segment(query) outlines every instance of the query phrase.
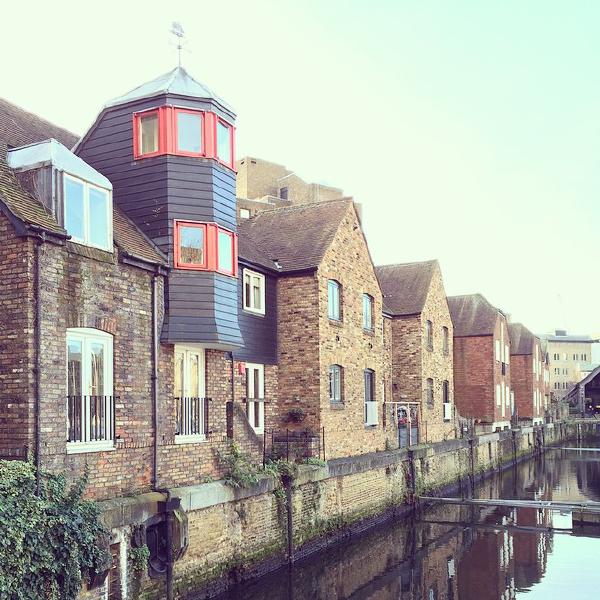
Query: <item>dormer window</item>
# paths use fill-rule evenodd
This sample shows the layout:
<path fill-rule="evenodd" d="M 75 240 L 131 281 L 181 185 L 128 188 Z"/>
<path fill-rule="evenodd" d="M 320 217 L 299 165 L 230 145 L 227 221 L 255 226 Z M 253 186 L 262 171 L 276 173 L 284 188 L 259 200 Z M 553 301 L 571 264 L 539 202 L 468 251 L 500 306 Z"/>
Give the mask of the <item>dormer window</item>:
<path fill-rule="evenodd" d="M 216 127 L 216 141 L 217 157 L 219 161 L 230 167 L 233 167 L 233 126 L 218 117 Z"/>
<path fill-rule="evenodd" d="M 174 224 L 174 267 L 180 269 L 214 271 L 231 276 L 237 276 L 237 238 L 236 234 L 213 223 L 204 223 L 176 220 Z"/>
<path fill-rule="evenodd" d="M 182 109 L 175 109 L 176 127 L 176 147 L 178 153 L 196 156 L 204 155 L 204 116 L 202 112 Z"/>
<path fill-rule="evenodd" d="M 64 196 L 64 226 L 72 241 L 112 252 L 112 219 L 111 215 L 112 207 L 110 191 L 69 175 L 65 174 L 63 190 Z"/>

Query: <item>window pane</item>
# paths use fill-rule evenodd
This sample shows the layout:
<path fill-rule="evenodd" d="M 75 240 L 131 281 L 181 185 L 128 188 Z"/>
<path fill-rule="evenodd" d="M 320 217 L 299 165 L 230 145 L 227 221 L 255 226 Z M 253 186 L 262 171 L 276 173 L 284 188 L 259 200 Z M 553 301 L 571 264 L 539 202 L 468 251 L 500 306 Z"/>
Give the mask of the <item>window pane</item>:
<path fill-rule="evenodd" d="M 185 264 L 204 265 L 204 227 L 179 226 L 179 264 Z"/>
<path fill-rule="evenodd" d="M 261 293 L 261 279 L 257 277 L 253 277 L 253 306 L 255 309 L 262 310 Z"/>
<path fill-rule="evenodd" d="M 184 396 L 183 382 L 184 380 L 184 353 L 178 351 L 175 356 L 174 390 L 175 397 L 180 398 Z"/>
<path fill-rule="evenodd" d="M 67 344 L 68 348 L 68 396 L 82 396 L 82 344 L 80 341 L 68 340 Z"/>
<path fill-rule="evenodd" d="M 158 151 L 158 116 L 155 112 L 154 114 L 140 117 L 140 153 L 145 154 Z"/>
<path fill-rule="evenodd" d="M 244 287 L 245 299 L 245 308 L 252 308 L 251 284 L 251 276 L 247 272 L 244 276 L 244 283 L 245 289 Z"/>
<path fill-rule="evenodd" d="M 339 292 L 339 285 L 337 282 L 330 280 L 328 283 L 328 314 L 329 318 L 336 320 L 340 319 Z"/>
<path fill-rule="evenodd" d="M 199 395 L 200 368 L 199 363 L 199 358 L 198 354 L 192 353 L 190 356 L 189 366 L 190 372 L 190 388 L 189 393 L 191 397 L 198 397 Z"/>
<path fill-rule="evenodd" d="M 227 164 L 231 164 L 232 160 L 231 153 L 231 128 L 219 121 L 217 125 L 217 157 Z"/>
<path fill-rule="evenodd" d="M 218 266 L 219 270 L 230 273 L 233 273 L 233 261 L 232 234 L 222 231 L 218 231 Z"/>
<path fill-rule="evenodd" d="M 178 149 L 187 152 L 191 152 L 198 153 L 202 151 L 202 115 L 183 112 L 177 112 L 177 139 Z"/>
<path fill-rule="evenodd" d="M 107 191 L 89 186 L 89 236 L 88 240 L 90 244 L 103 248 L 110 248 L 110 242 L 108 238 L 109 234 L 108 211 L 109 197 Z"/>
<path fill-rule="evenodd" d="M 90 371 L 91 375 L 90 382 L 90 395 L 104 395 L 105 386 L 104 385 L 104 370 L 105 360 L 104 345 L 98 342 L 92 342 L 90 348 Z"/>
<path fill-rule="evenodd" d="M 74 238 L 80 240 L 84 240 L 84 183 L 73 180 L 69 178 L 65 178 L 65 227 L 68 233 Z"/>

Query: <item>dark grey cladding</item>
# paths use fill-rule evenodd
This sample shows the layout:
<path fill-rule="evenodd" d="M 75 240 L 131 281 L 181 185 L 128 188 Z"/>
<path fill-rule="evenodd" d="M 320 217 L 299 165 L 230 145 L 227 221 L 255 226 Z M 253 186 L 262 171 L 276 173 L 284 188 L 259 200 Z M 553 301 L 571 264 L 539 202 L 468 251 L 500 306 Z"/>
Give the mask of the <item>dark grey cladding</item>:
<path fill-rule="evenodd" d="M 186 219 L 205 222 L 214 222 L 232 231 L 237 230 L 236 217 L 235 173 L 210 159 L 169 155 L 133 160 L 133 113 L 162 105 L 173 105 L 212 111 L 232 122 L 234 115 L 213 99 L 196 99 L 174 95 L 164 94 L 106 107 L 76 148 L 76 153 L 113 182 L 113 200 L 167 256 L 172 268 L 174 250 L 173 219 Z M 241 346 L 243 342 L 238 321 L 238 282 L 236 278 L 205 272 L 171 270 L 166 286 L 166 311 L 161 340 L 171 343 L 180 342 L 201 343 L 211 347 L 230 350 Z"/>
<path fill-rule="evenodd" d="M 241 361 L 262 364 L 277 364 L 277 280 L 275 276 L 255 266 L 246 266 L 241 262 L 239 268 L 238 302 L 239 310 L 238 321 L 245 345 L 234 352 L 234 359 Z M 243 271 L 246 268 L 265 275 L 265 315 L 260 315 L 244 310 L 243 305 Z"/>

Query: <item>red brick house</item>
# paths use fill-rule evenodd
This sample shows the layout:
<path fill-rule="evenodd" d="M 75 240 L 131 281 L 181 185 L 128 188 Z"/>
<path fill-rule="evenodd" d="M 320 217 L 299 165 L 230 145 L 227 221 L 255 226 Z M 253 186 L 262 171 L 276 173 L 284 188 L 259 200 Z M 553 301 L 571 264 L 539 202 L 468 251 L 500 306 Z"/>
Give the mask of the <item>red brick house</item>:
<path fill-rule="evenodd" d="M 519 422 L 524 422 L 535 425 L 543 423 L 545 410 L 547 403 L 546 395 L 547 387 L 544 376 L 546 362 L 544 353 L 541 347 L 540 339 L 536 336 L 521 323 L 509 323 L 509 332 L 511 344 L 511 388 L 514 394 L 515 408 L 515 416 Z"/>
<path fill-rule="evenodd" d="M 474 420 L 478 430 L 493 431 L 510 428 L 513 409 L 510 368 L 510 340 L 506 316 L 480 294 L 449 297 L 448 301 L 454 329 L 454 372 L 455 404 L 460 415 Z"/>
<path fill-rule="evenodd" d="M 401 412 L 413 406 L 402 402 L 418 402 L 418 442 L 435 442 L 456 437 L 455 416 L 453 409 L 454 383 L 453 368 L 453 327 L 445 292 L 441 270 L 437 260 L 423 262 L 377 266 L 376 272 L 382 289 L 384 312 L 391 317 L 392 377 L 392 399 Z"/>
<path fill-rule="evenodd" d="M 344 199 L 265 211 L 239 223 L 240 253 L 244 260 L 258 266 L 276 276 L 278 405 L 273 424 L 279 431 L 308 432 L 325 440 L 325 457 L 331 458 L 385 449 L 387 430 L 391 425 L 383 409 L 385 398 L 389 398 L 390 380 L 385 361 L 381 292 L 354 204 L 350 199 Z"/>

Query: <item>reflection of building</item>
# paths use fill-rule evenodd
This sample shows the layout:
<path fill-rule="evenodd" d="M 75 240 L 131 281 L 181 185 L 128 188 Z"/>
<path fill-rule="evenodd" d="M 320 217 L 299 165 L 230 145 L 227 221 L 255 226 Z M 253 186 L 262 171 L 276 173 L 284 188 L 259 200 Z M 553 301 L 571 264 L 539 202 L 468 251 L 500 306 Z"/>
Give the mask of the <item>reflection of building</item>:
<path fill-rule="evenodd" d="M 547 351 L 549 359 L 550 375 L 550 387 L 555 398 L 562 398 L 572 386 L 580 380 L 583 373 L 587 371 L 592 360 L 592 344 L 597 341 L 593 339 L 588 335 L 568 335 L 565 330 L 556 330 L 554 334 L 542 334 L 538 337 L 547 340 Z"/>

